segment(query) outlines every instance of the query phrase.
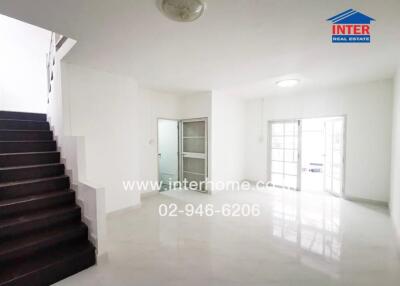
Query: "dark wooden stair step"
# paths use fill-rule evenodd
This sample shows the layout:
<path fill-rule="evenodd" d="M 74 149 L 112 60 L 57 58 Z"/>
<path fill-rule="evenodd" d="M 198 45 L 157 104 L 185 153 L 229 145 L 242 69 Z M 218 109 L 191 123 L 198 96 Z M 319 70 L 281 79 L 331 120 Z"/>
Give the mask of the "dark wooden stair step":
<path fill-rule="evenodd" d="M 49 177 L 60 176 L 64 174 L 65 168 L 63 164 L 57 164 L 47 164 L 27 166 L 18 167 L 14 167 L 0 168 L 0 183 L 13 182 L 22 180 L 26 180 L 44 178 Z"/>
<path fill-rule="evenodd" d="M 73 204 L 62 207 L 41 210 L 29 213 L 24 215 L 0 220 L 0 242 L 6 238 L 15 238 L 21 235 L 23 235 L 32 231 L 38 231 L 49 227 L 53 227 L 59 225 L 64 225 L 80 221 L 81 217 L 81 210 L 78 206 Z"/>
<path fill-rule="evenodd" d="M 43 286 L 52 284 L 65 278 L 81 271 L 95 264 L 96 262 L 95 249 L 91 243 L 87 241 L 78 243 L 57 248 L 44 254 L 37 254 L 27 259 L 18 261 L 0 268 L 0 286 L 20 286 L 24 285 L 35 286 Z"/>
<path fill-rule="evenodd" d="M 24 214 L 41 209 L 52 208 L 56 206 L 70 205 L 75 203 L 75 191 L 66 190 L 64 191 L 52 192 L 43 194 L 13 199 L 0 201 L 0 218 L 4 218 L 12 216 L 20 215 Z"/>
<path fill-rule="evenodd" d="M 51 177 L 29 180 L 20 181 L 16 182 L 0 183 L 0 200 L 9 199 L 32 195 L 44 193 L 51 191 L 57 191 L 62 190 L 69 189 L 70 185 L 69 177 L 64 175 L 61 176 Z"/>
<path fill-rule="evenodd" d="M 11 130 L 45 130 L 50 131 L 50 127 L 48 122 L 44 121 L 23 120 L 7 119 L 0 119 L 0 129 Z"/>
<path fill-rule="evenodd" d="M 0 130 L 0 141 L 36 141 L 34 140 L 41 141 L 49 141 L 53 140 L 53 133 L 52 131 L 42 130 Z"/>
<path fill-rule="evenodd" d="M 50 250 L 56 246 L 69 244 L 70 243 L 74 243 L 78 241 L 83 241 L 88 239 L 88 230 L 86 225 L 80 222 L 73 224 L 50 228 L 36 232 L 31 233 L 28 235 L 15 239 L 6 240 L 0 243 L 0 266 L 6 262 L 8 262 L 28 256 L 46 250 Z"/>
<path fill-rule="evenodd" d="M 57 149 L 57 145 L 55 141 L 0 141 L 0 154 L 11 153 L 20 153 L 35 152 L 56 151 Z"/>
<path fill-rule="evenodd" d="M 60 163 L 60 152 L 57 152 L 57 146 L 45 114 L 0 111 L 0 286 L 44 286 L 49 285 L 94 265 L 96 261 L 95 249 L 88 239 L 88 228 L 82 221 L 81 209 L 75 202 L 75 192 L 71 190 L 69 177 L 65 175 L 65 165 Z"/>
<path fill-rule="evenodd" d="M 5 111 L 0 111 L 0 119 L 5 119 L 24 120 L 43 121 L 47 121 L 47 115 L 45 114 L 35 113 L 25 112 Z"/>
<path fill-rule="evenodd" d="M 60 161 L 60 152 L 54 151 L 48 152 L 38 152 L 16 153 L 0 154 L 0 168 L 7 167 L 23 166 L 34 165 L 44 164 L 59 163 Z"/>

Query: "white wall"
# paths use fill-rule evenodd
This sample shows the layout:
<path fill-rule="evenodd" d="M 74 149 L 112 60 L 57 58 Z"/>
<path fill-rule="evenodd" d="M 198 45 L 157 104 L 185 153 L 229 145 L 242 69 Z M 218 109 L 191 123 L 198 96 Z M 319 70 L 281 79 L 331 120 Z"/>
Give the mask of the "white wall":
<path fill-rule="evenodd" d="M 246 143 L 246 158 L 245 162 L 246 178 L 253 180 L 267 180 L 267 124 L 268 120 L 304 118 L 324 116 L 346 115 L 347 119 L 345 195 L 349 197 L 366 199 L 385 202 L 389 202 L 392 113 L 392 80 L 387 80 L 350 85 L 341 87 L 312 91 L 306 93 L 266 97 L 264 105 L 261 99 L 248 102 L 246 108 L 246 124 L 248 128 Z"/>
<path fill-rule="evenodd" d="M 145 103 L 143 121 L 146 127 L 145 137 L 146 139 L 141 155 L 142 164 L 141 168 L 144 180 L 156 181 L 158 179 L 157 166 L 157 118 L 187 119 L 208 117 L 209 160 L 208 164 L 209 178 L 215 181 L 244 180 L 244 103 L 242 99 L 225 95 L 219 92 L 205 92 L 183 96 L 178 96 L 149 90 L 145 89 L 141 89 L 140 93 Z"/>
<path fill-rule="evenodd" d="M 106 211 L 111 212 L 140 204 L 140 194 L 137 190 L 133 191 L 124 191 L 122 182 L 129 180 L 145 180 L 158 181 L 157 142 L 157 118 L 170 118 L 175 119 L 201 117 L 208 117 L 211 113 L 209 97 L 201 95 L 183 96 L 139 88 L 135 80 L 95 70 L 68 64 L 62 63 L 57 75 L 62 76 L 62 82 L 54 84 L 58 94 L 51 97 L 49 112 L 52 124 L 55 128 L 55 134 L 62 140 L 62 136 L 83 136 L 85 141 L 86 179 L 90 182 L 105 188 L 106 196 Z"/>
<path fill-rule="evenodd" d="M 50 32 L 46 30 L 30 25 L 2 15 L 0 15 L 0 110 L 23 111 L 29 112 L 46 113 L 47 97 L 46 53 L 48 52 L 50 43 Z"/>
<path fill-rule="evenodd" d="M 215 91 L 212 95 L 212 139 L 211 143 L 212 155 L 212 172 L 211 179 L 215 182 L 219 181 L 223 182 L 230 181 L 240 181 L 244 179 L 244 146 L 245 138 L 244 134 L 245 126 L 245 116 L 244 101 L 240 98 L 227 95 Z"/>
<path fill-rule="evenodd" d="M 89 238 L 96 247 L 96 251 L 98 256 L 105 254 L 107 250 L 106 241 L 106 225 L 105 192 L 103 188 L 87 180 L 86 169 L 86 144 L 84 136 L 70 136 L 71 130 L 69 116 L 70 104 L 67 90 L 68 82 L 66 77 L 67 73 L 67 66 L 61 61 L 66 54 L 71 50 L 76 43 L 76 40 L 68 39 L 57 52 L 55 58 L 55 65 L 52 67 L 54 75 L 51 92 L 49 95 L 49 102 L 47 105 L 47 117 L 61 153 L 61 162 L 65 164 L 66 172 L 70 179 L 72 188 L 76 193 L 76 199 L 78 204 L 82 210 L 82 218 L 89 230 Z M 64 75 L 64 79 L 62 82 L 62 75 Z M 65 94 L 62 92 L 64 87 Z"/>
<path fill-rule="evenodd" d="M 207 117 L 210 125 L 211 115 L 211 93 L 201 93 L 186 95 L 179 95 L 140 88 L 139 91 L 142 102 L 142 112 L 141 119 L 143 126 L 143 147 L 140 154 L 141 158 L 141 175 L 143 180 L 158 181 L 158 162 L 157 121 L 158 118 L 173 119 L 182 119 Z M 149 188 L 147 191 L 156 191 Z M 209 158 L 211 156 L 209 151 Z"/>
<path fill-rule="evenodd" d="M 244 163 L 244 178 L 251 181 L 267 181 L 267 137 L 266 139 L 267 131 L 267 120 L 264 116 L 265 112 L 264 107 L 264 99 L 258 99 L 256 100 L 250 100 L 245 103 L 245 124 L 246 128 L 245 132 L 244 141 L 245 147 L 244 152 L 245 156 Z"/>
<path fill-rule="evenodd" d="M 131 79 L 73 65 L 63 64 L 63 97 L 68 97 L 69 107 L 63 111 L 68 110 L 69 114 L 64 114 L 64 120 L 69 121 L 69 130 L 64 130 L 64 135 L 84 136 L 85 140 L 86 160 L 86 174 L 87 180 L 105 188 L 106 211 L 110 212 L 128 207 L 134 206 L 140 203 L 140 194 L 135 191 L 124 191 L 122 182 L 126 180 L 140 180 L 140 153 L 142 146 L 141 130 L 144 128 L 140 117 L 140 103 L 137 83 Z"/>
<path fill-rule="evenodd" d="M 212 93 L 210 92 L 201 92 L 192 94 L 181 97 L 179 104 L 179 110 L 181 119 L 201 118 L 206 117 L 211 121 L 211 117 Z"/>
<path fill-rule="evenodd" d="M 394 87 L 393 119 L 392 147 L 392 159 L 391 182 L 391 214 L 400 239 L 400 68 L 395 76 Z"/>
<path fill-rule="evenodd" d="M 63 113 L 62 131 L 64 135 L 85 136 L 86 164 L 86 176 L 89 181 L 105 188 L 106 192 L 106 211 L 110 212 L 140 204 L 140 194 L 136 191 L 124 191 L 122 182 L 128 180 L 141 180 L 158 181 L 157 144 L 157 118 L 164 118 L 179 119 L 183 118 L 208 117 L 211 112 L 208 103 L 208 98 L 202 95 L 182 96 L 139 88 L 136 82 L 132 79 L 64 63 L 61 70 L 62 76 L 62 107 L 57 109 Z M 54 97 L 53 102 L 58 101 Z"/>
<path fill-rule="evenodd" d="M 180 119 L 180 104 L 181 96 L 159 92 L 147 89 L 140 88 L 139 92 L 142 100 L 142 113 L 141 118 L 141 130 L 143 137 L 142 144 L 142 148 L 140 152 L 141 169 L 141 177 L 143 180 L 158 181 L 158 159 L 157 155 L 158 151 L 157 132 L 158 132 L 157 123 L 158 118 L 171 119 Z M 149 189 L 146 191 L 155 191 L 157 190 Z"/>

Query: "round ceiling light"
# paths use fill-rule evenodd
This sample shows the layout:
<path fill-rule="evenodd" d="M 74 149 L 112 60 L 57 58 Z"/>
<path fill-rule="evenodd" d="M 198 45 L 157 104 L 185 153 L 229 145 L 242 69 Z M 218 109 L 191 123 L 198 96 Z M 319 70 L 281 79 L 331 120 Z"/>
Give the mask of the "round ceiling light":
<path fill-rule="evenodd" d="M 169 18 L 176 21 L 183 22 L 191 22 L 197 19 L 202 15 L 206 8 L 206 6 L 203 0 L 162 0 L 160 4 L 160 8 L 163 13 Z"/>
<path fill-rule="evenodd" d="M 280 87 L 291 87 L 295 86 L 299 84 L 300 80 L 296 79 L 285 79 L 287 80 L 282 80 L 275 83 Z"/>

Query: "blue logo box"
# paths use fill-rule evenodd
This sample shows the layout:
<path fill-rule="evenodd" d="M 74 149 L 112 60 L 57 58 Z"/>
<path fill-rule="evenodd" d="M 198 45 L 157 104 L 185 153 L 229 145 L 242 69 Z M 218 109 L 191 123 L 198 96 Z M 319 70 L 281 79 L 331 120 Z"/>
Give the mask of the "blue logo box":
<path fill-rule="evenodd" d="M 332 43 L 370 43 L 370 38 L 372 38 L 368 35 L 333 35 L 332 38 Z"/>
<path fill-rule="evenodd" d="M 370 24 L 376 20 L 360 12 L 353 9 L 349 9 L 332 17 L 326 20 L 332 22 L 332 43 L 371 43 L 370 28 Z"/>

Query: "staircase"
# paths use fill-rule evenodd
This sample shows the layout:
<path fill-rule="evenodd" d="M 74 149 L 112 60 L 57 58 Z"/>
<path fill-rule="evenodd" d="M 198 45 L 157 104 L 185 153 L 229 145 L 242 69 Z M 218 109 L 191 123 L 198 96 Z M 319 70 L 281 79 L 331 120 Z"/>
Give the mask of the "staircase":
<path fill-rule="evenodd" d="M 81 211 L 75 202 L 75 193 L 70 188 L 69 178 L 65 174 L 64 165 L 60 163 L 60 156 L 45 114 L 41 114 L 0 111 L 0 286 L 9 285 L 21 285 L 26 286 L 49 285 L 76 273 L 95 264 L 95 249 L 88 239 L 88 227 L 81 222 Z"/>

